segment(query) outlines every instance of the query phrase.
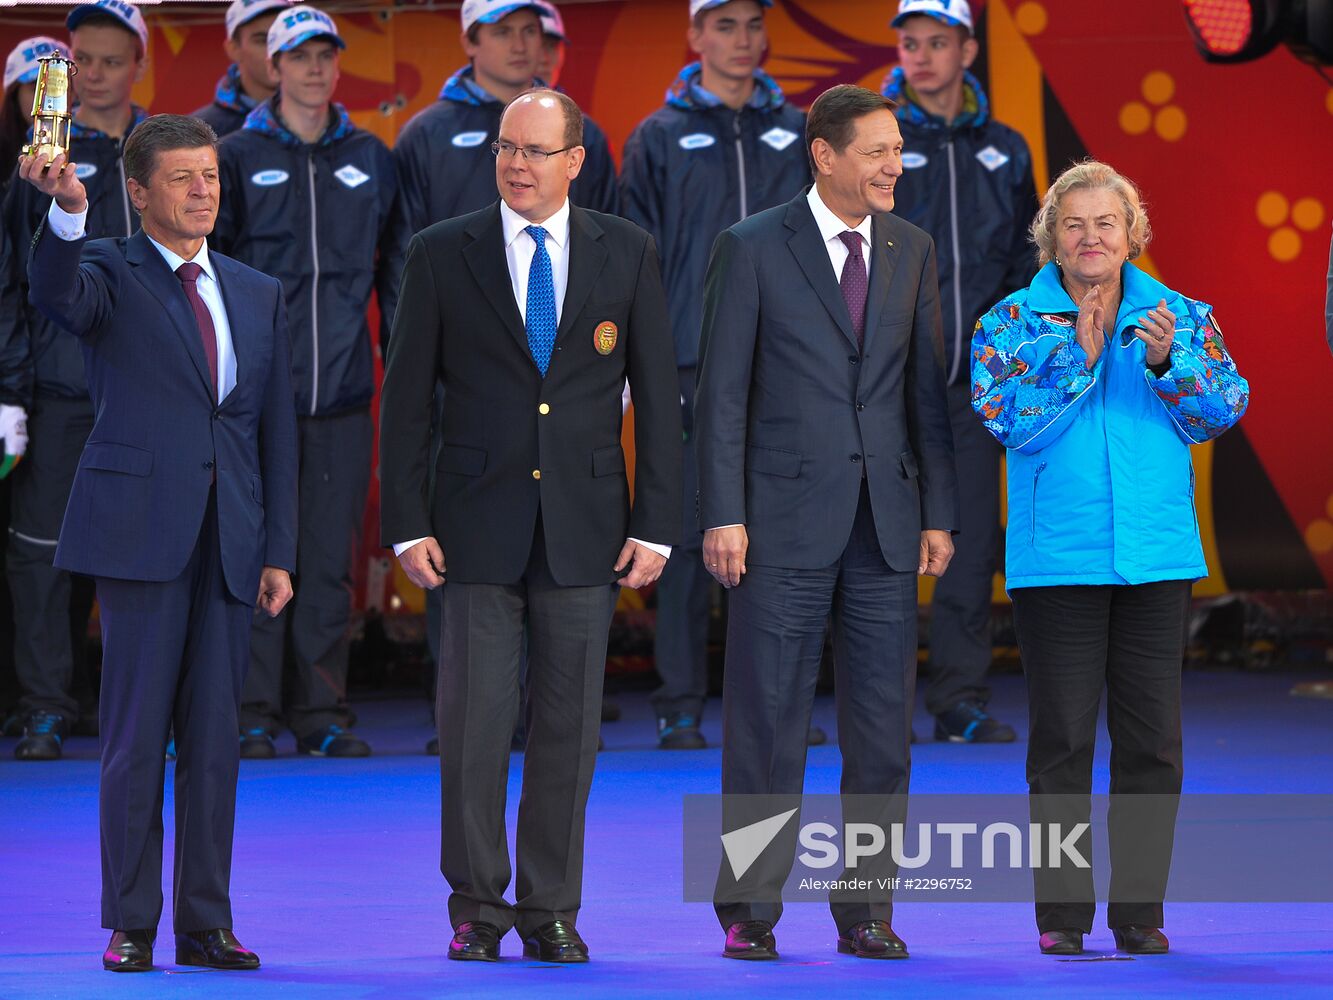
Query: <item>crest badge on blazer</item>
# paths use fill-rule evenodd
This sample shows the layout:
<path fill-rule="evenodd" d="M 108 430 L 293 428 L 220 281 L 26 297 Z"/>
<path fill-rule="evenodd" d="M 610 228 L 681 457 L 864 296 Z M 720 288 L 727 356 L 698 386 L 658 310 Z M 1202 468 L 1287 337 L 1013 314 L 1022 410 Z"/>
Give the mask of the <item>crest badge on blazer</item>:
<path fill-rule="evenodd" d="M 604 356 L 610 355 L 615 348 L 618 341 L 618 326 L 613 322 L 608 320 L 600 323 L 595 327 L 593 341 L 594 346 L 598 353 Z"/>

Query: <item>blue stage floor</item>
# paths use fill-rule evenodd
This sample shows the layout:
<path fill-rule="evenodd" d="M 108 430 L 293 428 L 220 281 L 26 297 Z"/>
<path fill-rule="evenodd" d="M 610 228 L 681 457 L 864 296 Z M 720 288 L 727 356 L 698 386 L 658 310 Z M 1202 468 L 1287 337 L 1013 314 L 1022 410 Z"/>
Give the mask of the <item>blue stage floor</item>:
<path fill-rule="evenodd" d="M 681 902 L 681 795 L 717 791 L 720 751 L 659 753 L 647 699 L 639 694 L 620 697 L 626 717 L 607 726 L 589 811 L 585 902 L 579 925 L 594 957 L 588 966 L 558 967 L 523 961 L 516 937 L 505 938 L 500 965 L 447 962 L 446 886 L 438 871 L 438 775 L 436 762 L 419 752 L 430 734 L 427 706 L 417 701 L 362 705 L 360 730 L 377 754 L 360 762 L 297 758 L 287 737 L 277 761 L 242 763 L 232 892 L 237 933 L 265 963 L 257 974 L 174 968 L 169 915 L 164 915 L 157 952 L 161 971 L 119 977 L 101 971 L 99 957 L 108 934 L 99 927 L 95 741 L 71 739 L 67 760 L 53 764 L 15 763 L 12 740 L 0 740 L 0 998 L 209 997 L 393 998 L 573 995 L 578 1000 L 642 997 L 1012 997 L 1329 996 L 1333 975 L 1333 905 L 1167 904 L 1168 956 L 1113 961 L 1109 931 L 1099 924 L 1081 961 L 1061 961 L 1038 954 L 1030 904 L 898 904 L 894 924 L 913 954 L 906 962 L 868 962 L 834 954 L 834 930 L 824 906 L 791 904 L 777 930 L 781 962 L 753 964 L 720 959 L 721 935 L 710 906 Z M 1288 698 L 1292 676 L 1191 672 L 1185 676 L 1186 792 L 1333 792 L 1333 702 Z M 961 746 L 923 742 L 914 750 L 914 792 L 1023 792 L 1024 742 L 1003 746 Z M 832 744 L 810 751 L 808 791 L 836 792 L 840 757 Z M 995 714 L 1025 730 L 1021 678 L 996 677 Z M 834 737 L 832 702 L 821 698 L 815 718 Z M 720 706 L 711 706 L 704 732 L 716 745 Z M 171 798 L 168 790 L 166 887 L 170 878 Z M 521 760 L 513 757 L 510 829 Z M 1106 790 L 1106 751 L 1099 752 L 1098 790 Z M 930 719 L 918 711 L 917 733 L 929 740 Z"/>

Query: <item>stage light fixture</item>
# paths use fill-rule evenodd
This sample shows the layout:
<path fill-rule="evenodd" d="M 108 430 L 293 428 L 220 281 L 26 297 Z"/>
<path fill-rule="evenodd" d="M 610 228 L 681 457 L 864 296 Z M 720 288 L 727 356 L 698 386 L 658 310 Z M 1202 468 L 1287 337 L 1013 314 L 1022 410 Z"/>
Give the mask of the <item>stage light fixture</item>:
<path fill-rule="evenodd" d="M 1222 63 L 1246 62 L 1264 56 L 1284 41 L 1302 58 L 1317 64 L 1333 64 L 1333 0 L 1182 0 L 1186 20 L 1198 50 L 1207 61 Z"/>
<path fill-rule="evenodd" d="M 1265 55 L 1282 40 L 1289 10 L 1284 0 L 1184 0 L 1184 12 L 1197 48 L 1206 60 L 1223 63 L 1248 61 Z"/>

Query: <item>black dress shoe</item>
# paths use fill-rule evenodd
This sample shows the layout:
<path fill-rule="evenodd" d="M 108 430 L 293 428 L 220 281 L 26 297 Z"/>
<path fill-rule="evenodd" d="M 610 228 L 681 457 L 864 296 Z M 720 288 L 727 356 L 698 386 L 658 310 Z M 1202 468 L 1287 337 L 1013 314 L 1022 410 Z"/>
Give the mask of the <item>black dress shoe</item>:
<path fill-rule="evenodd" d="M 827 735 L 821 727 L 817 726 L 810 726 L 808 731 L 807 742 L 807 746 L 819 746 L 824 745 L 827 741 Z"/>
<path fill-rule="evenodd" d="M 868 920 L 856 924 L 838 938 L 837 949 L 839 953 L 850 954 L 859 958 L 884 959 L 901 959 L 909 957 L 905 943 L 894 932 L 888 922 L 881 920 Z"/>
<path fill-rule="evenodd" d="M 530 937 L 525 939 L 523 952 L 525 957 L 553 963 L 580 963 L 589 961 L 588 948 L 571 922 L 556 920 L 541 927 Z"/>
<path fill-rule="evenodd" d="M 229 928 L 219 928 L 202 931 L 176 934 L 176 961 L 177 965 L 198 966 L 227 970 L 254 970 L 260 967 L 259 957 L 241 944 Z"/>
<path fill-rule="evenodd" d="M 495 962 L 499 960 L 499 943 L 501 935 L 499 930 L 495 925 L 478 921 L 465 921 L 458 926 L 450 943 L 447 956 L 450 960 Z"/>
<path fill-rule="evenodd" d="M 438 736 L 432 736 L 428 741 L 425 747 L 425 751 L 426 755 L 439 757 L 440 753 L 440 745 Z"/>
<path fill-rule="evenodd" d="M 1052 955 L 1077 955 L 1083 953 L 1083 931 L 1072 928 L 1047 931 L 1040 935 L 1039 944 L 1042 953 Z"/>
<path fill-rule="evenodd" d="M 104 969 L 115 972 L 145 972 L 153 969 L 153 946 L 156 934 L 154 930 L 114 930 L 102 958 Z"/>
<path fill-rule="evenodd" d="M 727 928 L 723 957 L 744 960 L 776 960 L 778 956 L 772 925 L 766 921 L 753 920 L 734 923 Z"/>
<path fill-rule="evenodd" d="M 1117 949 L 1132 954 L 1166 954 L 1169 949 L 1169 941 L 1160 929 L 1142 925 L 1128 924 L 1120 927 L 1112 928 Z"/>

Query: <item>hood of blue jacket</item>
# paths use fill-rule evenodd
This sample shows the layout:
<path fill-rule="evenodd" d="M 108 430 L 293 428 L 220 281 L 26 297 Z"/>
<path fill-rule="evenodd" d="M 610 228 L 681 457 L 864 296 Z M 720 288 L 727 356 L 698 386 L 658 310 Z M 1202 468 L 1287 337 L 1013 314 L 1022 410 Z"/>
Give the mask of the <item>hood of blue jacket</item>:
<path fill-rule="evenodd" d="M 470 64 L 459 69 L 447 79 L 439 94 L 439 99 L 452 101 L 472 106 L 503 103 L 500 98 L 487 91 L 475 81 L 474 67 Z M 539 78 L 533 78 L 532 87 L 547 87 L 546 83 Z"/>
<path fill-rule="evenodd" d="M 243 114 L 248 113 L 260 103 L 245 94 L 241 82 L 239 67 L 233 62 L 218 81 L 215 89 L 214 103 L 219 106 Z"/>
<path fill-rule="evenodd" d="M 258 105 L 246 116 L 243 128 L 276 138 L 285 145 L 296 148 L 308 145 L 284 125 L 277 111 L 280 104 L 280 94 L 275 94 L 273 98 Z M 330 124 L 316 145 L 325 146 L 330 145 L 344 138 L 356 130 L 344 106 L 333 102 L 330 108 Z"/>
<path fill-rule="evenodd" d="M 109 138 L 106 133 L 94 128 L 80 124 L 76 119 L 71 124 L 71 139 L 89 140 L 90 139 Z M 132 105 L 132 119 L 121 141 L 130 134 L 149 114 L 146 110 L 136 105 Z M 29 126 L 28 139 L 32 138 L 32 130 Z M 76 116 L 79 108 L 75 106 L 73 112 Z"/>
<path fill-rule="evenodd" d="M 666 104 L 683 110 L 698 111 L 711 109 L 722 105 L 722 100 L 702 86 L 702 68 L 700 62 L 694 62 L 683 68 L 666 92 Z M 785 97 L 780 87 L 773 78 L 760 69 L 753 72 L 756 85 L 748 106 L 757 110 L 772 110 L 781 107 L 785 102 Z"/>
<path fill-rule="evenodd" d="M 929 113 L 920 106 L 914 90 L 907 82 L 901 66 L 896 66 L 885 79 L 881 91 L 882 95 L 896 102 L 899 106 L 897 113 L 899 118 L 919 127 L 939 129 L 978 127 L 990 119 L 989 102 L 979 82 L 972 74 L 965 72 L 963 86 L 963 109 L 951 123 Z"/>

